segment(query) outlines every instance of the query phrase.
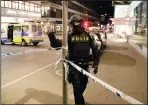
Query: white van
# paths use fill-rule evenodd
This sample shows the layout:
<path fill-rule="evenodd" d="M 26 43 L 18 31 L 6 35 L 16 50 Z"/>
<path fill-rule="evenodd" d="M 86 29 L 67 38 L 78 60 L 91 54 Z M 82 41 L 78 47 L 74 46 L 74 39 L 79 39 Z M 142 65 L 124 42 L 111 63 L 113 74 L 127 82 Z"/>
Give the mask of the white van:
<path fill-rule="evenodd" d="M 33 45 L 38 45 L 39 42 L 43 42 L 43 36 L 41 24 L 37 23 L 28 23 L 18 24 L 12 23 L 14 24 L 9 24 L 1 30 L 1 44 L 14 44 L 19 43 L 23 45 L 24 46 L 28 45 L 29 44 L 33 43 Z"/>

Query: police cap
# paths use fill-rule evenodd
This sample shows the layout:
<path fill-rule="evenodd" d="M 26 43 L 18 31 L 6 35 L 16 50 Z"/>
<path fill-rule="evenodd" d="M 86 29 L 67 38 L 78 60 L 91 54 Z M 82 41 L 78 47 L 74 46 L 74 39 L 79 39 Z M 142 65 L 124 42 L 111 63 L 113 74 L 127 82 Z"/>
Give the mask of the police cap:
<path fill-rule="evenodd" d="M 77 15 L 73 15 L 70 19 L 69 24 L 73 25 L 77 25 L 74 23 L 81 23 L 83 19 L 82 20 L 81 16 Z"/>

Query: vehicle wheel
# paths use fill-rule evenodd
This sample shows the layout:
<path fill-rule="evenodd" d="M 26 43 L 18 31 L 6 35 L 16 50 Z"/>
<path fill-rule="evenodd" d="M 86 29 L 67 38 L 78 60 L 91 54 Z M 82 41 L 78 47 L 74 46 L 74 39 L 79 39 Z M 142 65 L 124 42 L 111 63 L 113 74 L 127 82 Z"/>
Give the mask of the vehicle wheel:
<path fill-rule="evenodd" d="M 17 45 L 14 43 L 12 43 L 12 45 Z"/>
<path fill-rule="evenodd" d="M 1 39 L 1 45 L 2 45 L 6 44 L 2 42 L 2 41 Z"/>
<path fill-rule="evenodd" d="M 105 45 L 103 47 L 105 50 L 107 46 Z"/>
<path fill-rule="evenodd" d="M 22 40 L 22 46 L 26 46 L 27 44 L 25 40 Z"/>
<path fill-rule="evenodd" d="M 39 42 L 34 42 L 33 45 L 36 46 L 37 46 Z"/>

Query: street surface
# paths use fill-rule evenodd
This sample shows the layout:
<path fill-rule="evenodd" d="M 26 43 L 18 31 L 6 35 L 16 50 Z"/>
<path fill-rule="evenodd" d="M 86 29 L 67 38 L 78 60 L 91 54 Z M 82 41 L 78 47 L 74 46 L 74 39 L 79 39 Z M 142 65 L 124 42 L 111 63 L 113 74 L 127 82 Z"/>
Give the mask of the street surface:
<path fill-rule="evenodd" d="M 60 63 L 55 71 L 53 68 L 54 67 L 53 62 L 57 61 L 61 56 L 61 50 L 56 51 L 54 50 L 48 50 L 46 51 L 29 53 L 27 54 L 7 56 L 8 57 L 1 57 L 1 74 L 2 80 L 1 85 L 2 87 L 1 92 L 2 100 L 2 104 L 62 104 L 62 74 L 61 70 L 63 70 Z M 108 41 L 108 46 L 104 54 L 101 58 L 100 64 L 99 66 L 99 70 L 96 76 L 100 79 L 114 87 L 136 99 L 146 104 L 147 104 L 147 60 L 128 44 L 124 40 L 116 39 L 110 35 Z M 89 80 L 88 86 L 84 94 L 86 102 L 90 104 L 130 104 L 119 97 L 118 97 L 100 85 L 96 83 L 91 80 Z M 30 50 L 42 49 L 49 48 L 50 43 L 47 37 L 45 35 L 45 40 L 37 46 L 30 45 L 26 47 L 22 47 L 21 45 L 2 45 L 1 49 L 1 53 L 8 53 L 25 51 Z M 68 103 L 74 103 L 72 91 L 72 86 L 68 84 Z"/>

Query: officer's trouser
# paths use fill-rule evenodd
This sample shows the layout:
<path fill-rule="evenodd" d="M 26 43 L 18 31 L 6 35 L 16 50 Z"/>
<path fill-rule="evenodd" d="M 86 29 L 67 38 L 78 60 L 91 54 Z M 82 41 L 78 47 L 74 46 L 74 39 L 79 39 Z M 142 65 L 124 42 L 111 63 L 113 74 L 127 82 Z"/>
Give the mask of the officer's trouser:
<path fill-rule="evenodd" d="M 84 105 L 85 103 L 83 95 L 84 90 L 85 91 L 88 81 L 88 77 L 84 75 L 78 71 L 74 68 L 70 66 L 70 68 L 69 69 L 75 72 L 71 74 L 71 80 L 73 87 L 73 91 L 75 100 L 75 104 L 77 105 L 78 104 L 83 104 Z M 86 70 L 88 69 L 88 65 L 83 67 L 81 65 L 81 67 Z"/>
<path fill-rule="evenodd" d="M 85 84 L 73 84 L 72 82 L 74 94 L 75 102 L 76 105 L 83 104 L 84 105 L 85 103 L 85 101 L 83 95 L 84 90 L 85 91 L 87 83 Z"/>

